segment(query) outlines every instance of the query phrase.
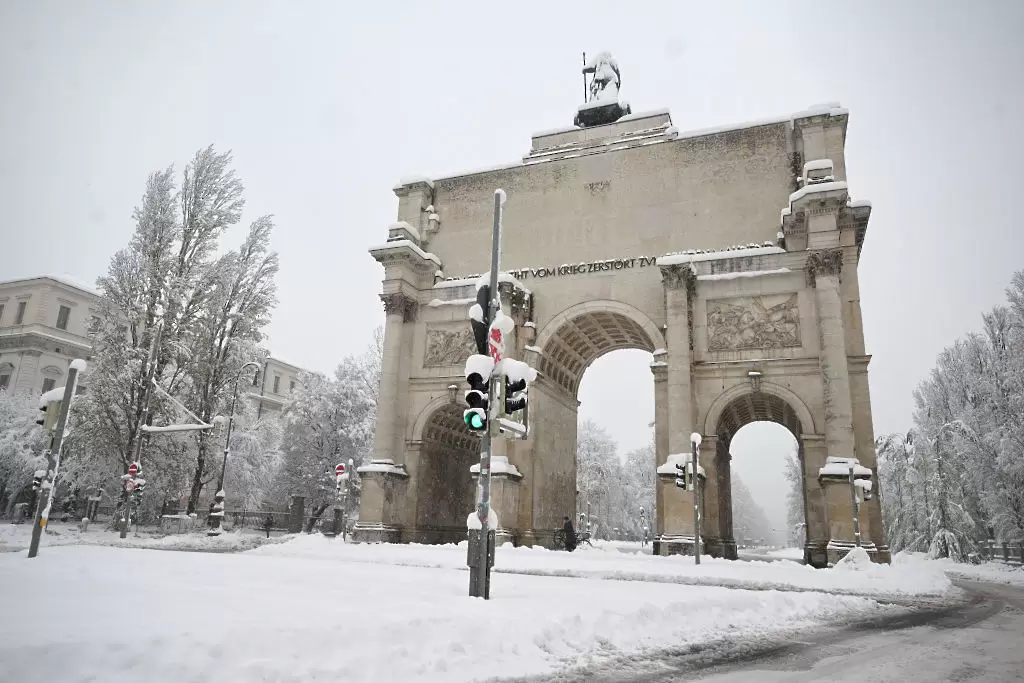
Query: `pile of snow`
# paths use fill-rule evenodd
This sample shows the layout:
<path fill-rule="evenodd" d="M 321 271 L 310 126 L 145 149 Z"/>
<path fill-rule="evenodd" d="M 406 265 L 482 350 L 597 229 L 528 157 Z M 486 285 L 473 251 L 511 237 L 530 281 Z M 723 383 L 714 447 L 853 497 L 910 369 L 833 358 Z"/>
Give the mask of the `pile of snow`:
<path fill-rule="evenodd" d="M 0 621 L 0 656 L 7 680 L 57 681 L 68 677 L 68 662 L 73 662 L 75 680 L 164 683 L 192 680 L 255 681 L 466 681 L 505 677 L 546 676 L 573 665 L 600 664 L 606 657 L 644 656 L 644 650 L 693 647 L 720 639 L 735 641 L 895 610 L 863 598 L 807 593 L 731 590 L 621 581 L 605 582 L 494 574 L 489 602 L 469 597 L 465 549 L 445 549 L 461 561 L 457 571 L 309 559 L 269 553 L 270 547 L 243 554 L 173 553 L 81 546 L 50 549 L 31 562 L 16 554 L 0 554 L 0 582 L 19 589 L 5 593 L 5 608 L 12 614 L 33 614 L 33 624 L 60 624 L 60 628 L 26 628 L 22 619 Z M 111 646 L 110 634 L 124 632 L 124 610 L 110 608 L 126 602 L 143 606 L 131 612 L 131 646 Z M 307 536 L 288 546 L 381 550 Z"/>
<path fill-rule="evenodd" d="M 873 563 L 867 551 L 862 547 L 857 546 L 852 549 L 836 564 L 835 569 L 842 571 L 855 571 L 859 572 L 870 571 Z"/>
<path fill-rule="evenodd" d="M 1024 587 L 1024 567 L 1012 565 L 997 561 L 989 561 L 977 565 L 958 563 L 948 558 L 932 559 L 926 553 L 908 552 L 900 552 L 893 557 L 893 565 L 919 571 L 923 568 L 931 570 L 937 569 L 943 571 L 952 576 L 968 579 Z"/>

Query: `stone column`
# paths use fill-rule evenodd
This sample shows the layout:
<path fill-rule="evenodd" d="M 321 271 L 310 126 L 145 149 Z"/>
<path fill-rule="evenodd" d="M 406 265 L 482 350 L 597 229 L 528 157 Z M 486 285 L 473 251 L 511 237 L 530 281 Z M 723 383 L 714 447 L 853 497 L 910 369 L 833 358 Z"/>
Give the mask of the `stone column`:
<path fill-rule="evenodd" d="M 674 470 L 670 472 L 668 462 L 691 452 L 690 437 L 695 427 L 695 418 L 692 376 L 692 300 L 695 294 L 696 278 L 691 263 L 662 266 L 661 271 L 665 297 L 667 358 L 665 393 L 667 408 L 667 459 L 660 464 L 657 488 L 658 515 L 661 519 L 661 534 L 658 538 L 658 554 L 685 552 L 680 544 L 693 543 L 692 535 L 693 493 L 674 487 Z"/>
<path fill-rule="evenodd" d="M 855 458 L 855 445 L 848 359 L 840 293 L 840 278 L 843 262 L 843 254 L 840 248 L 812 253 L 807 260 L 806 269 L 807 284 L 814 289 L 820 340 L 820 365 L 824 385 L 825 437 L 829 457 Z"/>

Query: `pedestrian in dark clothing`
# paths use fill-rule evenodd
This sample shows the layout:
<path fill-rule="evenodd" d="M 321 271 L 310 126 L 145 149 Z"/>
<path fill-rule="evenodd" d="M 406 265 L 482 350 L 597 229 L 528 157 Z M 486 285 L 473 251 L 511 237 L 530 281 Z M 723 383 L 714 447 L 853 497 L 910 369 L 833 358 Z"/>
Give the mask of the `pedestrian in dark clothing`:
<path fill-rule="evenodd" d="M 268 540 L 270 537 L 270 532 L 273 527 L 274 523 L 274 519 L 272 515 L 268 515 L 265 519 L 263 525 L 263 529 L 265 530 Z"/>
<path fill-rule="evenodd" d="M 570 519 L 566 516 L 563 523 L 563 530 L 565 538 L 565 547 L 567 551 L 571 552 L 577 547 L 577 537 L 574 528 Z"/>

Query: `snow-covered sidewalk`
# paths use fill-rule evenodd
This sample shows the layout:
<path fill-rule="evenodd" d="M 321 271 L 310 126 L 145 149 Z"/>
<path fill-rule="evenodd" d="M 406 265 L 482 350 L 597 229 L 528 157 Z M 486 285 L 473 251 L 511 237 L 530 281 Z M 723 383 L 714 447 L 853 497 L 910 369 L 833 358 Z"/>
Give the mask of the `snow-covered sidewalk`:
<path fill-rule="evenodd" d="M 40 541 L 41 548 L 69 545 L 100 545 L 120 547 L 212 552 L 232 552 L 252 549 L 270 543 L 282 543 L 294 537 L 277 535 L 268 540 L 262 532 L 251 530 L 240 532 L 228 532 L 212 537 L 206 536 L 203 532 L 177 535 L 159 535 L 151 529 L 143 529 L 142 533 L 131 532 L 122 540 L 119 533 L 108 529 L 105 524 L 94 525 L 85 533 L 80 532 L 76 524 L 50 523 L 50 531 L 43 534 Z M 14 552 L 26 550 L 30 543 L 32 524 L 0 524 L 0 552 Z"/>
<path fill-rule="evenodd" d="M 151 550 L 83 545 L 52 546 L 30 561 L 21 553 L 0 553 L 0 577 L 6 613 L 20 616 L 0 622 L 0 664 L 5 678 L 20 683 L 62 681 L 148 682 L 211 681 L 464 681 L 547 673 L 571 665 L 653 648 L 680 647 L 725 638 L 736 639 L 864 616 L 891 609 L 866 598 L 810 592 L 751 591 L 638 581 L 618 581 L 495 573 L 490 601 L 468 598 L 464 547 L 348 546 L 314 535 L 242 553 L 170 553 Z M 524 568 L 614 561 L 574 554 L 499 549 L 499 564 Z M 663 561 L 685 567 L 686 559 Z"/>

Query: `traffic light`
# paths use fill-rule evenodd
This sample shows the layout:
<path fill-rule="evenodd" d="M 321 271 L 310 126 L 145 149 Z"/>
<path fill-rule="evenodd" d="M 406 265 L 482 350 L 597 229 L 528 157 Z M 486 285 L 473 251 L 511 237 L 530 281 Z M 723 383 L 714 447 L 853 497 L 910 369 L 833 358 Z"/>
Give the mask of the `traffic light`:
<path fill-rule="evenodd" d="M 688 473 L 688 463 L 684 462 L 676 462 L 675 466 L 679 473 L 675 481 L 676 486 L 684 490 L 689 490 Z"/>
<path fill-rule="evenodd" d="M 38 470 L 34 472 L 33 477 L 32 487 L 33 491 L 37 491 L 41 489 L 42 485 L 43 479 L 46 473 L 44 470 Z"/>
<path fill-rule="evenodd" d="M 504 408 L 503 413 L 509 415 L 524 409 L 527 403 L 527 397 L 526 393 L 528 384 L 526 378 L 520 378 L 514 381 L 505 376 Z"/>
<path fill-rule="evenodd" d="M 35 421 L 37 425 L 41 426 L 51 432 L 55 428 L 60 412 L 62 401 L 57 401 L 49 402 L 44 405 L 39 406 L 39 409 L 44 415 Z"/>
<path fill-rule="evenodd" d="M 488 355 L 488 340 L 490 324 L 490 285 L 482 285 L 477 291 L 476 303 L 470 309 L 470 318 L 474 339 L 478 354 L 483 355 Z"/>
<path fill-rule="evenodd" d="M 465 395 L 465 400 L 468 407 L 464 412 L 464 422 L 472 432 L 485 432 L 488 424 L 489 392 L 489 384 L 494 365 L 493 359 L 489 356 L 478 354 L 470 356 L 466 361 L 465 372 L 466 380 L 470 388 Z"/>
<path fill-rule="evenodd" d="M 141 500 L 146 484 L 146 480 L 137 478 L 134 480 L 135 488 L 133 489 L 133 493 L 136 494 L 137 499 Z"/>

